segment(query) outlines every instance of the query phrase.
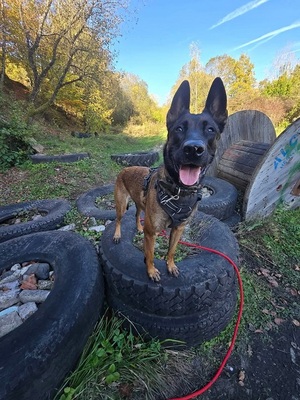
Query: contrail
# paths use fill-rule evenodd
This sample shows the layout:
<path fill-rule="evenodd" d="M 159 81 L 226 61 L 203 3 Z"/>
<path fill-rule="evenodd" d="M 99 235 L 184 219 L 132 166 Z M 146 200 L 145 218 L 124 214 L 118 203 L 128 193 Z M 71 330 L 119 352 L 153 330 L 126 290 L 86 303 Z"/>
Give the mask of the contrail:
<path fill-rule="evenodd" d="M 273 31 L 259 37 L 255 39 L 241 45 L 234 48 L 234 50 L 236 50 L 240 49 L 257 42 L 264 41 L 265 39 L 269 39 L 269 40 L 278 35 L 286 31 L 294 29 L 300 27 L 300 21 L 298 21 L 292 24 Z"/>
<path fill-rule="evenodd" d="M 228 14 L 214 25 L 208 29 L 212 29 L 222 24 L 240 16 L 263 4 L 270 0 L 254 0 L 240 7 L 232 12 Z"/>

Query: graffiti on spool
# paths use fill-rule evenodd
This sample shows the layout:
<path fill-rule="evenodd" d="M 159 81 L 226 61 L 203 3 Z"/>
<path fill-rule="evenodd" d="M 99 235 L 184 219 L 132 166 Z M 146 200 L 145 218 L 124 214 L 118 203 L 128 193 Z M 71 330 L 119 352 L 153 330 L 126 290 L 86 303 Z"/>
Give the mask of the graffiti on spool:
<path fill-rule="evenodd" d="M 298 152 L 300 152 L 300 145 L 299 141 L 300 131 L 298 131 L 291 137 L 289 141 L 284 147 L 279 150 L 279 154 L 275 157 L 274 162 L 274 170 L 277 170 L 278 168 L 282 168 L 292 159 L 294 154 Z"/>

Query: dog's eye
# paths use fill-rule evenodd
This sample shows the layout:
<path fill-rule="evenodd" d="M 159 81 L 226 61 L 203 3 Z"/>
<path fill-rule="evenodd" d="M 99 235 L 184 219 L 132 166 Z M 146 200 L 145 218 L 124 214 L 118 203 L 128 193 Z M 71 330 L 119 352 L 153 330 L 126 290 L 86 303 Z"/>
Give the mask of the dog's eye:
<path fill-rule="evenodd" d="M 179 125 L 176 129 L 176 132 L 183 132 L 183 128 L 180 126 Z"/>

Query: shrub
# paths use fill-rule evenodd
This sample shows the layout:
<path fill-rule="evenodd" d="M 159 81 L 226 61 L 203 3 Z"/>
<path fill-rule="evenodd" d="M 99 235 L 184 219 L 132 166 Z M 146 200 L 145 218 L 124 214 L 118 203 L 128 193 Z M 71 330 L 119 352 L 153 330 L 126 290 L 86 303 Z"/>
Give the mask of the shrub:
<path fill-rule="evenodd" d="M 30 132 L 26 123 L 25 123 L 20 111 L 14 102 L 11 105 L 9 120 L 6 120 L 0 115 L 0 169 L 3 171 L 13 166 L 21 164 L 27 158 L 28 154 L 32 152 L 32 149 L 29 142 Z M 1 103 L 3 103 L 3 99 L 1 99 Z"/>

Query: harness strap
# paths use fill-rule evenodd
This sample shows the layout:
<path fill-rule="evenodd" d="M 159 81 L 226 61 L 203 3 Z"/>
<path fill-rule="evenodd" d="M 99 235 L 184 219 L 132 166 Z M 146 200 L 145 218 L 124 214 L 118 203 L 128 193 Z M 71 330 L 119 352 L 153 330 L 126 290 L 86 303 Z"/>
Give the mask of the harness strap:
<path fill-rule="evenodd" d="M 149 168 L 149 172 L 147 176 L 144 177 L 143 186 L 144 197 L 147 194 L 150 182 L 151 179 L 153 174 L 157 171 L 158 167 L 154 167 L 156 168 Z"/>
<path fill-rule="evenodd" d="M 189 192 L 189 195 L 185 194 L 183 197 L 181 194 L 181 189 L 182 188 L 178 187 L 177 193 L 171 194 L 166 191 L 164 185 L 165 181 L 158 180 L 156 184 L 157 194 L 157 198 L 158 202 L 162 208 L 168 215 L 171 219 L 172 223 L 168 226 L 170 228 L 178 226 L 187 220 L 191 214 L 196 204 L 201 198 L 201 194 L 198 186 L 197 190 L 193 190 Z"/>

